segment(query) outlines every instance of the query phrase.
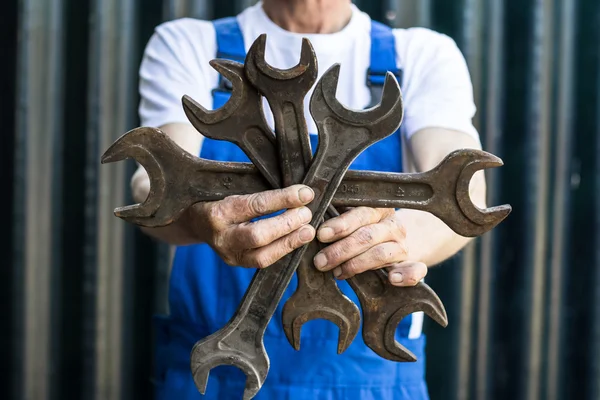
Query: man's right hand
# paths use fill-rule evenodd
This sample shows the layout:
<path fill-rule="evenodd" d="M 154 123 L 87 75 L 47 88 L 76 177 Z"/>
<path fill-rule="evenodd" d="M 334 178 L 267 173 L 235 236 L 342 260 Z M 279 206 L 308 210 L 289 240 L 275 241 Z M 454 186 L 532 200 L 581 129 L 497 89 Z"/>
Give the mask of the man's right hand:
<path fill-rule="evenodd" d="M 309 224 L 312 218 L 312 212 L 304 206 L 314 199 L 314 192 L 309 187 L 302 185 L 294 185 L 287 188 L 240 196 L 231 196 L 216 202 L 199 203 L 190 208 L 182 217 L 191 233 L 200 242 L 208 243 L 228 265 L 257 268 L 268 267 L 292 251 L 311 241 L 315 236 L 315 229 Z M 285 209 L 280 215 L 255 221 L 250 220 Z"/>

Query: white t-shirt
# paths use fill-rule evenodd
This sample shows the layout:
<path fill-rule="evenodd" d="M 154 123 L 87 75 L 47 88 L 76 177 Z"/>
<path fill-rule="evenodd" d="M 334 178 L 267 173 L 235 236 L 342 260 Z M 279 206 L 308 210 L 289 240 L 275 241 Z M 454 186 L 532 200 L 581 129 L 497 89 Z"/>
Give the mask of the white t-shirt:
<path fill-rule="evenodd" d="M 444 35 L 422 28 L 395 29 L 397 64 L 404 72 L 402 90 L 405 112 L 402 128 L 407 138 L 423 128 L 437 127 L 461 131 L 480 139 L 471 121 L 475 113 L 470 76 L 463 56 L 452 39 Z M 141 100 L 139 111 L 142 125 L 156 127 L 171 123 L 188 122 L 181 103 L 182 96 L 187 94 L 207 108 L 212 108 L 211 90 L 217 86 L 218 74 L 208 63 L 216 57 L 216 34 L 211 22 L 192 19 L 181 19 L 160 25 L 147 45 L 140 71 L 140 86 Z M 302 37 L 311 41 L 318 59 L 319 77 L 335 63 L 341 63 L 341 68 L 336 96 L 342 104 L 355 109 L 362 109 L 370 104 L 370 92 L 366 84 L 366 73 L 370 63 L 370 17 L 352 5 L 353 13 L 350 21 L 343 30 L 332 34 L 298 34 L 285 31 L 270 20 L 259 3 L 238 14 L 238 21 L 243 35 L 246 52 L 260 34 L 267 33 L 266 62 L 278 68 L 290 68 L 299 62 Z M 413 314 L 408 338 L 419 338 L 422 329 L 423 312 Z M 305 112 L 309 132 L 316 133 L 316 127 L 308 110 L 312 89 L 305 98 Z M 267 119 L 273 127 L 272 115 L 268 114 Z M 266 100 L 264 106 L 268 110 Z"/>
<path fill-rule="evenodd" d="M 441 127 L 465 132 L 480 140 L 472 121 L 475 111 L 470 76 L 463 56 L 452 39 L 444 35 L 422 28 L 408 29 L 395 29 L 397 64 L 404 72 L 402 91 L 405 109 L 403 131 L 408 138 L 421 129 L 428 127 Z M 182 95 L 187 94 L 207 108 L 212 108 L 211 90 L 217 86 L 218 75 L 208 62 L 216 57 L 216 34 L 211 22 L 192 19 L 181 19 L 160 25 L 147 45 L 140 71 L 140 86 L 141 100 L 139 111 L 142 125 L 156 127 L 169 123 L 188 122 L 181 104 Z M 238 21 L 243 35 L 246 51 L 260 34 L 267 33 L 266 61 L 275 67 L 290 68 L 298 63 L 302 38 L 306 37 L 311 41 L 318 59 L 319 77 L 336 62 L 342 64 L 336 96 L 342 104 L 355 109 L 362 109 L 370 103 L 370 92 L 366 84 L 366 74 L 370 61 L 370 17 L 352 4 L 353 13 L 350 21 L 342 31 L 331 34 L 299 34 L 285 31 L 269 19 L 260 2 L 238 14 Z M 305 98 L 305 110 L 309 132 L 316 133 L 316 126 L 307 110 L 312 89 Z M 267 120 L 272 124 L 272 116 L 267 114 Z"/>

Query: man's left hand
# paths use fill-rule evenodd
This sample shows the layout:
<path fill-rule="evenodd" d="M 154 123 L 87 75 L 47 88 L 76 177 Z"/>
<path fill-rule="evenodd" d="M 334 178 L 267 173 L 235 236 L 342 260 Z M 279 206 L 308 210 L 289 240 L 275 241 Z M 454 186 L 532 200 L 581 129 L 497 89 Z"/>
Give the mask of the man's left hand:
<path fill-rule="evenodd" d="M 387 267 L 390 282 L 396 286 L 415 286 L 427 273 L 427 266 L 421 262 L 409 260 L 409 255 L 406 243 L 406 230 L 394 209 L 361 207 L 357 207 L 350 210 L 336 218 L 325 221 L 317 232 L 317 238 L 324 243 L 332 243 L 315 256 L 314 263 L 317 268 L 322 271 L 333 270 L 334 276 L 338 279 L 347 279 L 364 271 Z"/>

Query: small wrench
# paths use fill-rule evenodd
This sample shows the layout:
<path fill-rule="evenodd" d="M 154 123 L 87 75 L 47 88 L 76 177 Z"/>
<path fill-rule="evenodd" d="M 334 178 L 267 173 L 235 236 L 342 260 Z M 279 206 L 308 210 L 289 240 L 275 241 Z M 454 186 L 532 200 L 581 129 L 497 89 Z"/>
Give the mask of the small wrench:
<path fill-rule="evenodd" d="M 302 182 L 312 159 L 312 152 L 304 112 L 304 98 L 315 82 L 318 70 L 317 57 L 309 41 L 303 38 L 300 61 L 294 68 L 284 70 L 278 69 L 268 64 L 265 59 L 266 35 L 262 34 L 253 44 L 246 55 L 245 66 L 246 76 L 252 84 L 268 101 L 274 117 L 276 137 L 281 161 L 281 170 L 283 182 L 287 186 Z M 345 325 L 349 334 L 344 340 L 338 340 L 338 354 L 346 350 L 358 333 L 360 326 L 360 310 L 338 287 L 332 272 L 322 272 L 313 267 L 313 258 L 325 246 L 315 240 L 309 246 L 297 270 L 298 286 L 291 298 L 284 305 L 282 317 L 284 331 L 289 342 L 296 350 L 300 350 L 300 328 L 306 321 L 314 319 L 327 319 L 339 327 Z M 271 146 L 265 146 L 260 155 L 271 149 Z M 330 206 L 328 213 L 337 212 Z"/>
<path fill-rule="evenodd" d="M 381 103 L 370 110 L 359 112 L 347 109 L 336 101 L 335 92 L 340 65 L 335 65 L 326 72 L 318 83 L 311 99 L 311 112 L 317 124 L 321 141 L 314 160 L 303 183 L 313 188 L 316 196 L 309 206 L 313 212 L 312 226 L 318 227 L 349 165 L 368 146 L 392 134 L 400 124 L 402 116 L 402 105 L 399 86 L 392 73 L 386 76 Z M 243 399 L 252 399 L 260 389 L 268 373 L 269 359 L 264 348 L 263 337 L 264 331 L 307 248 L 303 246 L 270 267 L 257 271 L 235 315 L 225 327 L 197 343 L 193 348 L 191 364 L 194 380 L 200 392 L 205 393 L 210 369 L 218 365 L 235 365 L 248 375 Z M 349 130 L 353 132 L 352 141 L 341 133 Z M 325 93 L 324 88 L 332 93 Z"/>

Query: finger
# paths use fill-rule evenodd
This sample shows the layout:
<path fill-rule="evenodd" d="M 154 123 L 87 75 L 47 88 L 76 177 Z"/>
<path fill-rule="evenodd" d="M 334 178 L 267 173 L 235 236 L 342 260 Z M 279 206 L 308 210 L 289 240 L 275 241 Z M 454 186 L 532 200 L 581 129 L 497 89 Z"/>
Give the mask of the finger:
<path fill-rule="evenodd" d="M 265 246 L 287 235 L 310 222 L 312 218 L 312 213 L 308 207 L 301 207 L 288 210 L 282 214 L 275 216 L 271 218 L 263 219 L 253 222 L 236 225 L 227 230 L 224 236 L 224 240 L 232 250 L 240 249 L 244 250 L 257 248 Z"/>
<path fill-rule="evenodd" d="M 361 227 L 379 222 L 383 218 L 389 215 L 391 209 L 378 209 L 367 207 L 357 207 L 335 218 L 328 220 L 321 225 L 317 234 L 317 238 L 324 243 L 329 243 L 338 240 L 351 234 Z"/>
<path fill-rule="evenodd" d="M 397 242 L 386 242 L 375 246 L 363 253 L 333 269 L 334 276 L 339 279 L 347 279 L 355 275 L 368 270 L 377 269 L 406 260 L 407 253 L 406 248 Z"/>
<path fill-rule="evenodd" d="M 273 264 L 294 250 L 313 240 L 315 236 L 315 229 L 310 225 L 305 225 L 299 229 L 273 242 L 266 246 L 244 252 L 243 257 L 240 264 L 246 266 L 257 268 L 265 268 Z"/>
<path fill-rule="evenodd" d="M 391 283 L 396 286 L 414 286 L 419 282 L 427 275 L 428 269 L 423 262 L 405 261 L 404 262 L 398 263 L 388 267 L 388 276 Z"/>
<path fill-rule="evenodd" d="M 265 215 L 281 210 L 301 207 L 309 203 L 314 197 L 314 192 L 310 187 L 303 185 L 294 185 L 283 189 L 279 189 L 261 192 L 248 195 L 235 196 L 231 196 L 221 201 L 215 211 L 213 218 L 224 218 L 229 224 L 245 222 L 257 217 Z"/>
<path fill-rule="evenodd" d="M 330 245 L 321 250 L 314 258 L 314 264 L 316 268 L 322 271 L 328 271 L 349 260 L 363 253 L 378 244 L 394 240 L 392 221 L 387 222 L 378 223 L 361 227 L 349 236 Z"/>

